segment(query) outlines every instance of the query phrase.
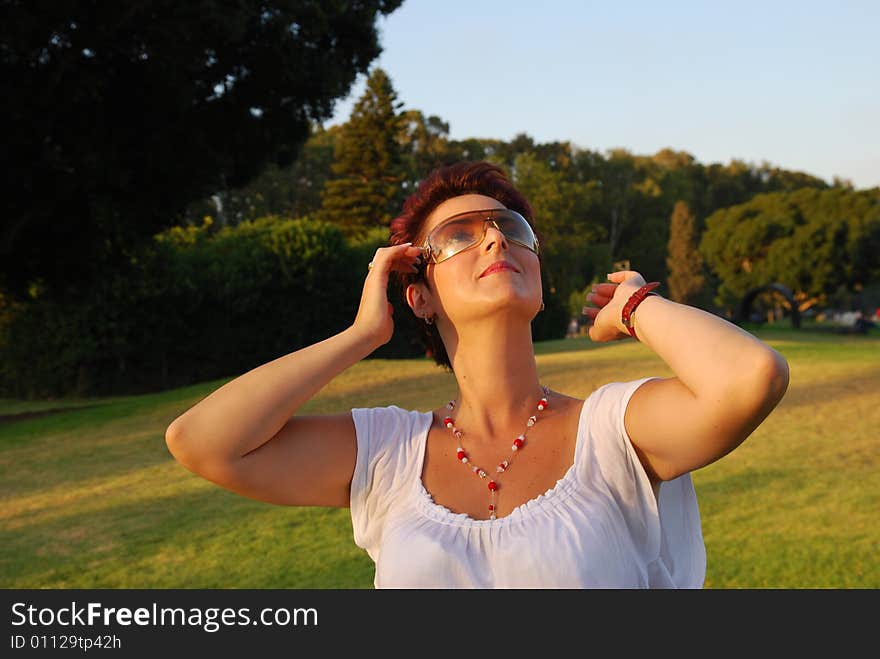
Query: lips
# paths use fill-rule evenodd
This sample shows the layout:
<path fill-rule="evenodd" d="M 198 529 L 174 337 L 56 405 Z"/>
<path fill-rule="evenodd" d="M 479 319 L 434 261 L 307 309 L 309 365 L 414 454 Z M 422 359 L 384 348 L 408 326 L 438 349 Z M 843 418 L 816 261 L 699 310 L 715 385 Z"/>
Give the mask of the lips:
<path fill-rule="evenodd" d="M 518 269 L 510 263 L 502 260 L 493 263 L 482 272 L 480 278 L 499 271 L 506 270 L 510 270 L 519 273 Z"/>

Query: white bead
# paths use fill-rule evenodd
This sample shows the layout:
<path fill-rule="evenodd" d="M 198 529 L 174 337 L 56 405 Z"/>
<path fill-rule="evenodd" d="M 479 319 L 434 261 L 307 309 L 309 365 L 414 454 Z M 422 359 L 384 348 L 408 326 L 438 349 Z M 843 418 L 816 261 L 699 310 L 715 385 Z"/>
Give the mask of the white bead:
<path fill-rule="evenodd" d="M 514 444 L 515 445 L 511 445 L 513 446 L 511 447 L 513 451 L 517 451 L 518 449 L 518 447 Z"/>
<path fill-rule="evenodd" d="M 496 472 L 501 473 L 505 470 L 503 469 L 500 465 L 496 467 Z"/>
<path fill-rule="evenodd" d="M 466 463 L 468 462 L 468 458 L 465 456 L 466 457 L 462 457 L 461 461 L 464 463 Z"/>
<path fill-rule="evenodd" d="M 453 424 L 452 422 L 448 422 L 446 425 L 447 428 L 453 428 Z"/>
<path fill-rule="evenodd" d="M 456 448 L 456 453 L 463 451 L 463 448 L 459 446 L 459 447 Z"/>
<path fill-rule="evenodd" d="M 539 404 L 537 408 L 540 411 L 544 409 L 544 405 L 543 404 Z"/>
<path fill-rule="evenodd" d="M 494 512 L 490 514 L 490 520 L 495 520 L 496 518 L 496 516 Z"/>

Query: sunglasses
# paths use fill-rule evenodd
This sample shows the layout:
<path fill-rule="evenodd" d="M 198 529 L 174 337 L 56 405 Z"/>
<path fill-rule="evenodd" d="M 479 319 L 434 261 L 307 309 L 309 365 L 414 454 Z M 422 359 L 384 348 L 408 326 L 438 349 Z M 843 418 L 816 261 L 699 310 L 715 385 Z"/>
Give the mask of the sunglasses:
<path fill-rule="evenodd" d="M 539 242 L 527 220 L 518 212 L 508 209 L 487 209 L 485 210 L 468 211 L 454 215 L 435 227 L 428 235 L 421 248 L 423 252 L 425 263 L 429 260 L 436 265 L 456 255 L 481 243 L 490 224 L 502 233 L 511 242 L 522 246 L 538 254 Z"/>

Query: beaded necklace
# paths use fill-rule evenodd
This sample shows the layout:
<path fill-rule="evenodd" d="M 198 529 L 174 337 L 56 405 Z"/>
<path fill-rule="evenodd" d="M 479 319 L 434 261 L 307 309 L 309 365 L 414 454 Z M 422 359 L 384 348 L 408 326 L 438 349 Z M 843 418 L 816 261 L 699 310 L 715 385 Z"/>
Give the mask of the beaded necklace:
<path fill-rule="evenodd" d="M 454 437 L 460 445 L 456 448 L 456 456 L 459 461 L 466 466 L 477 476 L 481 479 L 486 479 L 488 476 L 485 470 L 476 465 L 469 465 L 469 459 L 467 454 L 461 446 L 462 431 L 456 427 L 452 416 L 446 416 L 443 421 L 444 425 L 451 430 Z M 506 459 L 501 461 L 496 467 L 496 472 L 500 474 L 510 468 L 513 457 L 524 447 L 527 431 L 537 422 L 537 414 L 533 414 L 527 421 L 526 430 L 515 438 L 511 447 L 511 455 Z M 490 515 L 490 520 L 496 520 L 496 495 L 500 485 L 494 480 L 490 479 L 487 485 L 490 493 L 490 501 L 488 508 Z M 541 385 L 544 395 L 537 405 L 537 411 L 543 411 L 548 405 L 549 387 Z M 447 407 L 451 412 L 455 407 L 455 401 L 449 401 Z"/>

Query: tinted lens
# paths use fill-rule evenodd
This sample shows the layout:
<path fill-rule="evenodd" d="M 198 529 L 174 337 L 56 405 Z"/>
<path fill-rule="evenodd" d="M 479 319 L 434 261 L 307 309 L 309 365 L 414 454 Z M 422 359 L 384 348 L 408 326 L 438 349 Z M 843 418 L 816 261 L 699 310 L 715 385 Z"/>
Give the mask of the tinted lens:
<path fill-rule="evenodd" d="M 496 221 L 501 231 L 507 238 L 537 252 L 537 240 L 527 221 L 518 213 L 508 210 L 496 211 L 480 211 L 464 214 L 457 218 L 452 219 L 434 229 L 429 240 L 434 258 L 438 263 L 476 244 L 482 239 L 485 222 L 490 218 Z"/>
<path fill-rule="evenodd" d="M 526 220 L 519 213 L 510 212 L 499 213 L 495 219 L 504 235 L 509 239 L 519 243 L 537 252 L 537 240 L 531 228 Z"/>
<path fill-rule="evenodd" d="M 481 239 L 485 217 L 473 215 L 452 220 L 440 226 L 433 232 L 430 240 L 432 251 L 436 260 L 441 261 L 477 243 Z"/>

